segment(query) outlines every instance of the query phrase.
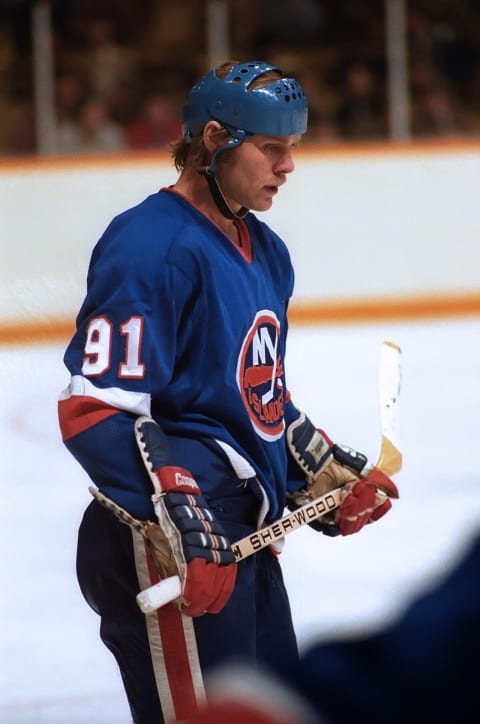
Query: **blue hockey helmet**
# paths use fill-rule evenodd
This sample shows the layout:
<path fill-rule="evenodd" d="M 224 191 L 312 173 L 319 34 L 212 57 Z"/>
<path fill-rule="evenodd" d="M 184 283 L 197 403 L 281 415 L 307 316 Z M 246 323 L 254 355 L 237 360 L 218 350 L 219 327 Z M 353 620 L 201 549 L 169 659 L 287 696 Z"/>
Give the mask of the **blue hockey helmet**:
<path fill-rule="evenodd" d="M 182 125 L 184 137 L 189 143 L 211 119 L 221 124 L 230 133 L 233 142 L 230 147 L 240 144 L 247 136 L 255 134 L 274 136 L 285 136 L 305 133 L 307 126 L 308 105 L 304 91 L 295 79 L 282 77 L 261 87 L 250 90 L 251 83 L 260 76 L 269 71 L 276 71 L 282 76 L 282 72 L 277 66 L 258 61 L 235 63 L 223 78 L 219 78 L 216 67 L 194 85 L 187 97 L 183 110 Z"/>
<path fill-rule="evenodd" d="M 214 153 L 207 168 L 200 171 L 206 178 L 214 200 L 224 216 L 231 219 L 244 216 L 248 209 L 242 208 L 235 213 L 227 204 L 216 178 L 217 163 L 221 154 L 240 145 L 246 138 L 255 134 L 270 136 L 288 136 L 306 133 L 307 125 L 308 105 L 304 91 L 294 78 L 286 78 L 277 66 L 258 61 L 233 63 L 223 78 L 218 76 L 218 67 L 211 71 L 192 87 L 184 105 L 182 117 L 183 138 L 190 144 L 209 121 L 214 120 L 229 132 L 230 139 Z M 251 90 L 252 82 L 269 71 L 277 72 L 281 77 Z"/>

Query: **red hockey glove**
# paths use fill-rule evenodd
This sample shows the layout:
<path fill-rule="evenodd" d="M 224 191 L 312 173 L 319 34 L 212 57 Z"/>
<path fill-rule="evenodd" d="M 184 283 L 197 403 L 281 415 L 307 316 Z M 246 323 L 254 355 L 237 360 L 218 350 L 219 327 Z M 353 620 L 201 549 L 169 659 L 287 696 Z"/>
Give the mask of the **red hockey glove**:
<path fill-rule="evenodd" d="M 188 720 L 188 724 L 260 724 L 321 724 L 317 714 L 303 696 L 289 686 L 287 682 L 264 669 L 258 666 L 254 668 L 241 664 L 219 666 L 209 677 L 208 700 L 200 707 L 197 715 Z"/>
<path fill-rule="evenodd" d="M 348 535 L 360 531 L 365 525 L 381 518 L 391 507 L 390 498 L 399 498 L 398 489 L 392 480 L 376 467 L 372 466 L 364 455 L 351 449 L 334 444 L 324 432 L 315 428 L 311 421 L 302 412 L 299 418 L 287 428 L 287 443 L 292 456 L 305 473 L 306 487 L 288 496 L 287 505 L 293 509 L 336 488 L 343 487 L 343 497 L 339 509 L 312 526 L 329 535 Z"/>
<path fill-rule="evenodd" d="M 210 510 L 190 472 L 173 464 L 167 439 L 160 427 L 150 418 L 142 417 L 137 420 L 135 427 L 138 445 L 156 491 L 152 498 L 159 524 L 168 540 L 182 585 L 181 611 L 193 617 L 205 613 L 218 613 L 226 604 L 233 590 L 236 576 L 235 558 L 221 525 Z"/>

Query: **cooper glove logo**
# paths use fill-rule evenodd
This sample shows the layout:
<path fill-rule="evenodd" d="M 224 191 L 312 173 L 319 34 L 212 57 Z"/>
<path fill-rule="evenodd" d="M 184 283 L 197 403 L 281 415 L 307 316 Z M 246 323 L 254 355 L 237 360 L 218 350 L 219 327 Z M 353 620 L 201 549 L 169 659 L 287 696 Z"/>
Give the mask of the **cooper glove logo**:
<path fill-rule="evenodd" d="M 198 487 L 196 482 L 192 478 L 185 475 L 177 472 L 175 475 L 175 485 L 180 486 L 187 486 L 191 487 L 195 489 Z"/>

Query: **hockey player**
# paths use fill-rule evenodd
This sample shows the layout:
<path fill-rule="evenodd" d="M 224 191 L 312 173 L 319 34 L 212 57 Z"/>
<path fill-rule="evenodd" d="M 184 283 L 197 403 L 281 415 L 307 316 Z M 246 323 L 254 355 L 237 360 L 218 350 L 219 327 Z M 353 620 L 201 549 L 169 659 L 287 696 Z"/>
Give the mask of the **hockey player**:
<path fill-rule="evenodd" d="M 147 540 L 94 500 L 86 510 L 78 534 L 77 574 L 84 597 L 101 618 L 100 636 L 117 660 L 135 723 L 187 720 L 204 697 L 203 674 L 214 665 L 239 657 L 273 667 L 279 657 L 297 658 L 297 647 L 288 600 L 276 551 L 268 548 L 235 565 L 230 543 L 281 517 L 286 504 L 292 507 L 342 485 L 344 500 L 336 513 L 316 527 L 330 535 L 355 533 L 387 512 L 398 493 L 395 484 L 358 453 L 338 447 L 295 406 L 288 391 L 284 367 L 288 304 L 293 290 L 294 276 L 287 246 L 253 211 L 266 211 L 294 168 L 293 153 L 307 127 L 307 100 L 298 82 L 266 62 L 227 62 L 201 79 L 188 94 L 183 111 L 183 137 L 171 149 L 179 179 L 113 219 L 94 249 L 88 273 L 86 297 L 77 318 L 77 330 L 63 357 L 72 379 L 58 402 L 63 441 L 102 493 L 138 519 L 151 522 Z M 175 602 L 145 617 L 135 603 L 138 591 L 177 571 L 181 577 L 183 595 Z M 154 511 L 152 479 L 161 492 Z"/>

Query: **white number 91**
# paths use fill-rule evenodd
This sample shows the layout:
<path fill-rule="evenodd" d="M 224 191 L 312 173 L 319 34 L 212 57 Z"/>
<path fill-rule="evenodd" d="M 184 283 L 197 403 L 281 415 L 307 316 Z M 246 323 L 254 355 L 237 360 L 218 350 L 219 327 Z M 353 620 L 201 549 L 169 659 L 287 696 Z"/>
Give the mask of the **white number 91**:
<path fill-rule="evenodd" d="M 99 377 L 111 368 L 111 353 L 114 330 L 112 323 L 106 316 L 100 316 L 90 320 L 87 329 L 82 368 L 82 373 L 87 377 Z M 133 316 L 119 326 L 119 333 L 126 338 L 124 360 L 119 364 L 118 373 L 119 378 L 139 379 L 144 377 L 145 371 L 145 364 L 141 362 L 141 349 L 143 329 L 143 317 Z"/>

